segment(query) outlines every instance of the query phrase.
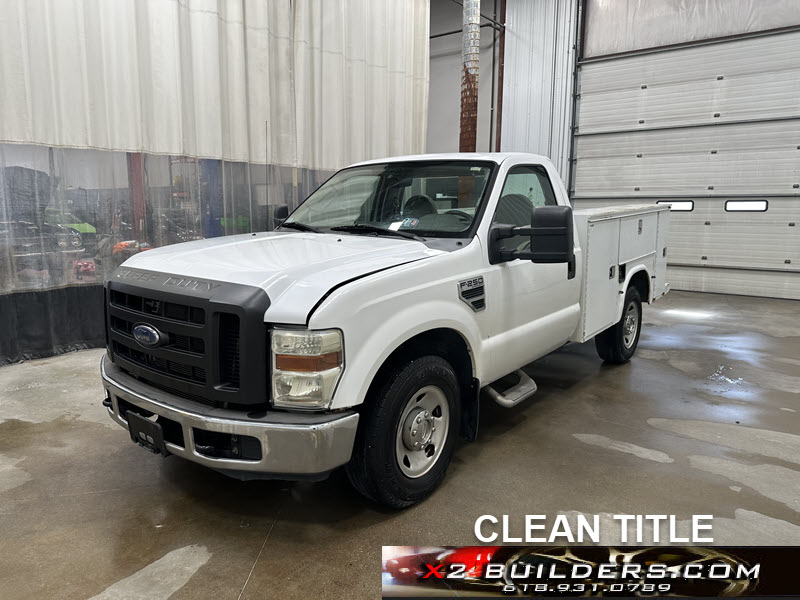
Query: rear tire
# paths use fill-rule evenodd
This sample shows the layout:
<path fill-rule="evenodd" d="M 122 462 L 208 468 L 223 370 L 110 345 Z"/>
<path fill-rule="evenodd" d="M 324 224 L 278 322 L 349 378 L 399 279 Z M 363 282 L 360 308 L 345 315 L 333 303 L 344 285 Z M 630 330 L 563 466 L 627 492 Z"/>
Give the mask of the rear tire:
<path fill-rule="evenodd" d="M 618 323 L 597 335 L 595 339 L 596 350 L 601 359 L 612 364 L 622 364 L 628 362 L 636 351 L 641 331 L 642 303 L 638 290 L 632 286 L 627 289 L 623 305 L 622 317 Z"/>
<path fill-rule="evenodd" d="M 452 455 L 460 421 L 460 391 L 457 376 L 452 366 L 439 356 L 424 356 L 398 366 L 389 375 L 385 383 L 365 402 L 351 460 L 346 467 L 347 476 L 354 488 L 367 498 L 392 508 L 405 508 L 422 500 L 432 493 L 444 478 Z"/>

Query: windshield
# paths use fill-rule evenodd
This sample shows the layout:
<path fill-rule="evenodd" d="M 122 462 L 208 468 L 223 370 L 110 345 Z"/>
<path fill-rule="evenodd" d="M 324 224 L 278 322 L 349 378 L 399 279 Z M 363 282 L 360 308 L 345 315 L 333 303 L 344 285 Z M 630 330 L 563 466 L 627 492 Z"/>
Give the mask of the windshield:
<path fill-rule="evenodd" d="M 458 237 L 469 230 L 484 197 L 494 163 L 458 160 L 452 161 L 389 163 L 350 168 L 337 173 L 316 191 L 287 219 L 286 223 L 298 223 L 319 229 L 357 225 L 363 225 L 433 237 Z"/>

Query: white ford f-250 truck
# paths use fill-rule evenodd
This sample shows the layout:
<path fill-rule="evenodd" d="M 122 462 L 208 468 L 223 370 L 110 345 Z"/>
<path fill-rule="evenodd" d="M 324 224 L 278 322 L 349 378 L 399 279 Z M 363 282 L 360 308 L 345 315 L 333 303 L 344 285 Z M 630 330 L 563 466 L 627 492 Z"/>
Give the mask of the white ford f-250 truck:
<path fill-rule="evenodd" d="M 613 207 L 573 212 L 563 185 L 552 164 L 542 156 L 506 153 L 422 155 L 363 162 L 337 172 L 289 216 L 285 206 L 275 212 L 282 224 L 274 231 L 195 241 L 156 249 L 129 258 L 105 283 L 107 348 L 101 367 L 109 416 L 129 431 L 132 440 L 156 453 L 177 455 L 239 478 L 320 478 L 344 464 L 351 483 L 365 496 L 392 507 L 406 507 L 429 495 L 444 478 L 458 435 L 470 441 L 477 435 L 480 396 L 511 407 L 534 393 L 537 385 L 519 369 L 571 341 L 583 342 L 594 337 L 600 358 L 612 363 L 626 363 L 637 349 L 643 305 L 666 294 L 666 239 L 670 207 L 663 205 Z"/>

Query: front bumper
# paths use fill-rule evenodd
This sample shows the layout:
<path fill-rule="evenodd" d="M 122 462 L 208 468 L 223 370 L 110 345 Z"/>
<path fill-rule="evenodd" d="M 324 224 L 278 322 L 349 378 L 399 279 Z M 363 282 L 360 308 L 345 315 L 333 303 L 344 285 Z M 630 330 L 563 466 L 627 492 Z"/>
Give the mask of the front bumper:
<path fill-rule="evenodd" d="M 205 406 L 150 386 L 128 375 L 104 356 L 101 362 L 102 381 L 111 404 L 108 408 L 109 416 L 122 427 L 128 429 L 128 423 L 120 413 L 120 401 L 180 424 L 183 434 L 183 446 L 168 441 L 165 446 L 170 453 L 237 477 L 247 478 L 246 474 L 281 476 L 288 478 L 301 478 L 324 474 L 350 461 L 358 423 L 358 414 L 354 412 L 331 414 L 302 414 L 281 412 L 249 413 Z M 258 461 L 211 457 L 199 452 L 195 443 L 195 430 L 256 438 L 261 446 L 261 457 Z"/>

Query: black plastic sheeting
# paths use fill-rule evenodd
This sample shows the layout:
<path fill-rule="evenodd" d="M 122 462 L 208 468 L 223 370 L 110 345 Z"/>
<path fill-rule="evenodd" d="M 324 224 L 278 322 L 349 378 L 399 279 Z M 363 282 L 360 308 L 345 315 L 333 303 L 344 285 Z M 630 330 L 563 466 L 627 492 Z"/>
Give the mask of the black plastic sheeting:
<path fill-rule="evenodd" d="M 103 318 L 104 312 L 103 285 L 82 285 L 0 295 L 0 365 L 36 358 L 42 358 L 80 349 L 105 346 L 105 339 Z"/>

